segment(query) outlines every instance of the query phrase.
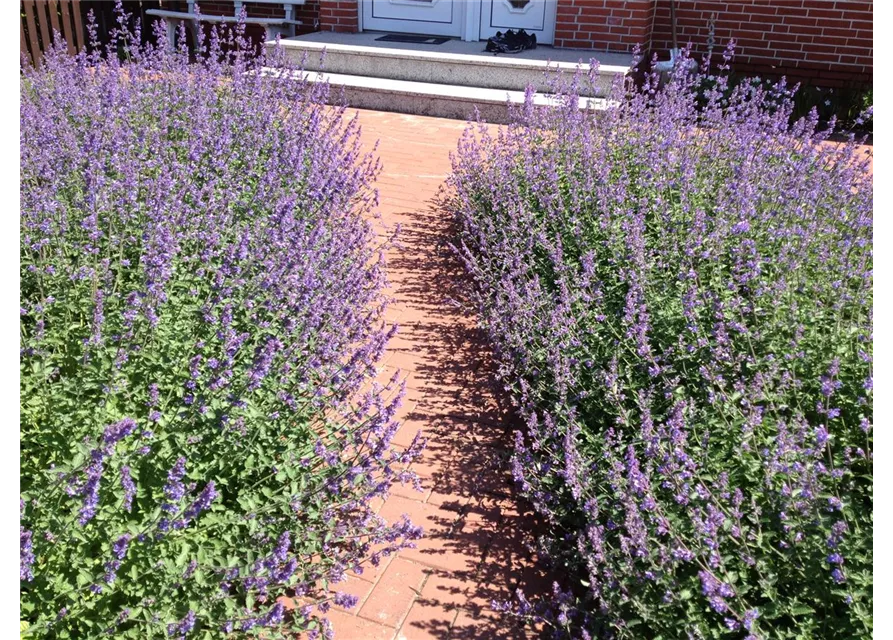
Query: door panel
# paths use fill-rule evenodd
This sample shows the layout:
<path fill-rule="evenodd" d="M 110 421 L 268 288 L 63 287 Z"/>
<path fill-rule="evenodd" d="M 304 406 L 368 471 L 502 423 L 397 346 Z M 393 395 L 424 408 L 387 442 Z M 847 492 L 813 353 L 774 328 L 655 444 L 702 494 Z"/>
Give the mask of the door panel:
<path fill-rule="evenodd" d="M 376 30 L 429 35 L 460 36 L 463 16 L 461 0 L 362 0 L 363 22 L 363 30 Z"/>
<path fill-rule="evenodd" d="M 535 33 L 538 44 L 552 44 L 554 36 L 556 0 L 481 0 L 481 11 L 480 38 L 485 39 L 493 35 L 498 31 L 504 32 L 509 29 L 523 29 L 529 33 Z"/>

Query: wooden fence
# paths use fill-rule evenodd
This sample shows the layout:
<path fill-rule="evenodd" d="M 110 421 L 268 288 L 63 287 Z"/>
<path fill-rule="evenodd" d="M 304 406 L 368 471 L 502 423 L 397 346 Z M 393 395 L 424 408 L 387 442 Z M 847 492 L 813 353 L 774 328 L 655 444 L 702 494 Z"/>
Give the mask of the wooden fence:
<path fill-rule="evenodd" d="M 85 35 L 80 0 L 22 0 L 20 4 L 21 10 L 21 21 L 20 42 L 21 52 L 30 58 L 33 64 L 37 64 L 40 60 L 43 52 L 51 47 L 54 32 L 60 32 L 66 43 L 69 53 L 74 54 L 85 45 Z"/>
<path fill-rule="evenodd" d="M 19 48 L 23 56 L 33 63 L 37 63 L 44 51 L 48 49 L 53 41 L 53 33 L 58 32 L 65 41 L 69 53 L 77 53 L 86 43 L 86 33 L 87 17 L 91 11 L 96 24 L 96 32 L 100 42 L 106 42 L 112 29 L 117 26 L 117 17 L 115 13 L 115 0 L 20 0 L 19 41 Z M 133 19 L 141 22 L 143 37 L 151 36 L 151 21 L 146 14 L 146 9 L 159 9 L 161 0 L 123 0 L 122 5 L 125 12 L 130 14 Z"/>

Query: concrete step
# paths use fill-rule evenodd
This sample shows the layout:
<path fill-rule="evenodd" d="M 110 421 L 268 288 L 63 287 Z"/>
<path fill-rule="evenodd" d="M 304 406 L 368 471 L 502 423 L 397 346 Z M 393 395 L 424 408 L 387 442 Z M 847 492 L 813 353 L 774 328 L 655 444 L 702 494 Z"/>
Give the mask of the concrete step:
<path fill-rule="evenodd" d="M 312 82 L 329 82 L 333 100 L 338 101 L 342 96 L 349 107 L 465 120 L 472 116 L 476 107 L 485 122 L 503 124 L 509 121 L 508 104 L 524 104 L 524 92 L 499 89 L 440 84 L 321 72 L 305 72 L 305 77 Z M 605 110 L 609 102 L 603 98 L 581 97 L 578 102 L 581 109 Z M 535 94 L 533 103 L 539 107 L 555 103 L 555 96 L 548 94 Z"/>
<path fill-rule="evenodd" d="M 550 92 L 556 71 L 571 76 L 583 62 L 587 70 L 589 60 L 594 57 L 602 62 L 598 79 L 591 90 L 583 93 L 592 97 L 606 97 L 616 76 L 626 74 L 630 69 L 631 56 L 587 51 L 572 51 L 541 47 L 518 56 L 481 54 L 485 43 L 452 41 L 440 46 L 381 43 L 373 38 L 382 34 L 313 34 L 280 40 L 287 58 L 297 63 L 303 62 L 305 69 L 339 75 L 375 78 L 458 87 L 472 87 L 523 92 L 528 85 L 533 85 L 538 92 Z"/>

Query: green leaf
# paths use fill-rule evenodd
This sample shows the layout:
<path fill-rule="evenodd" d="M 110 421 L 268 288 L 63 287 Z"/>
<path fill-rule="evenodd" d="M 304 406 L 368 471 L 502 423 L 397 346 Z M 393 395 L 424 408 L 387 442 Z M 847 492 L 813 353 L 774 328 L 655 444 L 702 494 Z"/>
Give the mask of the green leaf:
<path fill-rule="evenodd" d="M 803 604 L 798 604 L 791 607 L 789 611 L 790 611 L 791 615 L 796 616 L 813 615 L 816 613 L 813 608 Z"/>

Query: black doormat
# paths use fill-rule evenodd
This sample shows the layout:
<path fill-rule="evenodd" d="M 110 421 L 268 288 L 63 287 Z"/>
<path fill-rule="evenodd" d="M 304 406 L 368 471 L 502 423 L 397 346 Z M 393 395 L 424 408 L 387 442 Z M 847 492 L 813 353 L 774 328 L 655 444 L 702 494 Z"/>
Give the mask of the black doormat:
<path fill-rule="evenodd" d="M 450 38 L 442 37 L 417 35 L 395 34 L 389 34 L 375 39 L 377 41 L 407 43 L 439 45 L 444 43 L 450 40 Z"/>

